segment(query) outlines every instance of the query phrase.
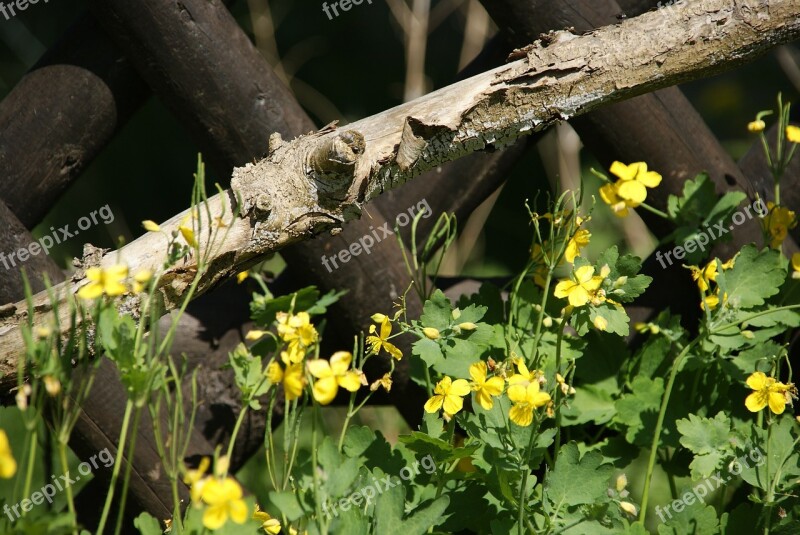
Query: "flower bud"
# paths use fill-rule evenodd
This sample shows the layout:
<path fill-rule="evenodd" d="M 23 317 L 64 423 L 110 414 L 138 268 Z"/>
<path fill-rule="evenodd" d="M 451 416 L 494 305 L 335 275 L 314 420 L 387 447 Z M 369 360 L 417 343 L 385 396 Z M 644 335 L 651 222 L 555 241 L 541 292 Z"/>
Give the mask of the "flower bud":
<path fill-rule="evenodd" d="M 424 328 L 423 329 L 423 333 L 428 339 L 432 340 L 436 340 L 440 338 L 440 334 L 438 330 L 434 328 L 428 327 Z"/>
<path fill-rule="evenodd" d="M 635 517 L 637 514 L 637 509 L 635 505 L 629 502 L 623 501 L 619 503 L 620 508 L 627 514 Z"/>
<path fill-rule="evenodd" d="M 59 380 L 55 377 L 47 375 L 43 379 L 45 389 L 50 396 L 53 397 L 57 396 L 61 390 L 61 384 Z"/>
<path fill-rule="evenodd" d="M 613 287 L 614 289 L 618 289 L 625 285 L 628 281 L 628 277 L 626 276 L 621 276 L 614 282 Z"/>
<path fill-rule="evenodd" d="M 385 315 L 380 313 L 376 313 L 371 316 L 372 320 L 377 323 L 382 323 L 388 317 Z"/>
<path fill-rule="evenodd" d="M 548 328 L 552 327 L 553 323 L 553 321 L 551 317 L 548 316 L 543 319 L 542 323 L 544 327 Z"/>
<path fill-rule="evenodd" d="M 759 119 L 748 123 L 747 130 L 751 133 L 760 133 L 765 129 L 766 125 L 764 121 Z"/>
<path fill-rule="evenodd" d="M 618 492 L 622 492 L 626 487 L 628 482 L 627 478 L 625 474 L 621 474 L 616 478 L 615 487 L 617 491 Z"/>
<path fill-rule="evenodd" d="M 461 315 L 461 310 L 458 308 L 454 308 L 451 314 L 451 315 L 454 320 L 458 320 L 459 319 Z"/>
<path fill-rule="evenodd" d="M 604 318 L 600 316 L 596 316 L 593 322 L 593 323 L 596 328 L 600 331 L 606 331 L 606 330 L 608 326 L 608 321 Z"/>
<path fill-rule="evenodd" d="M 477 325 L 471 322 L 469 322 L 459 323 L 458 328 L 465 331 L 472 331 L 476 329 L 477 329 Z"/>

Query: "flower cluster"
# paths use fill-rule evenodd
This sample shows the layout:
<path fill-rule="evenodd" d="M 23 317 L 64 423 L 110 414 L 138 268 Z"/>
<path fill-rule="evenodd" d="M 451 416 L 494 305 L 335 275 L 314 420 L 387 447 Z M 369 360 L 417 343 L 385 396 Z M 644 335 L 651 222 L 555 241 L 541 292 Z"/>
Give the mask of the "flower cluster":
<path fill-rule="evenodd" d="M 703 296 L 700 306 L 703 309 L 713 310 L 720 305 L 720 289 L 716 285 L 716 281 L 718 273 L 717 260 L 712 258 L 703 268 L 695 266 L 688 266 L 691 271 L 692 278 L 696 283 Z M 733 268 L 735 261 L 735 257 L 721 264 L 722 270 L 727 270 Z M 725 301 L 726 295 L 721 300 Z"/>
<path fill-rule="evenodd" d="M 280 362 L 273 359 L 264 372 L 270 384 L 282 384 L 286 401 L 292 401 L 299 398 L 308 382 L 306 375 L 306 369 L 315 379 L 312 390 L 314 399 L 322 405 L 330 404 L 335 398 L 340 387 L 351 392 L 357 391 L 361 385 L 361 372 L 351 369 L 353 354 L 343 351 L 335 352 L 330 361 L 318 358 L 306 361 L 307 355 L 311 353 L 320 337 L 307 312 L 292 314 L 278 312 L 276 316 L 278 338 L 285 344 L 285 350 L 280 352 Z M 248 339 L 258 339 L 265 335 L 266 331 L 251 331 L 248 335 Z"/>
<path fill-rule="evenodd" d="M 78 291 L 77 296 L 82 299 L 92 300 L 102 296 L 116 297 L 129 293 L 140 293 L 146 289 L 147 283 L 152 279 L 152 271 L 145 269 L 138 271 L 131 280 L 128 280 L 129 271 L 126 265 L 113 265 L 107 268 L 93 267 L 87 269 L 85 275 L 90 282 L 84 286 Z"/>
<path fill-rule="evenodd" d="M 600 188 L 600 195 L 604 202 L 610 206 L 615 215 L 622 217 L 629 215 L 629 209 L 639 207 L 647 198 L 647 188 L 655 188 L 661 183 L 662 177 L 658 172 L 648 171 L 647 164 L 643 162 L 638 162 L 627 165 L 615 160 L 608 171 L 619 179 L 615 182 L 606 184 Z"/>
<path fill-rule="evenodd" d="M 435 385 L 433 396 L 425 403 L 424 410 L 429 413 L 435 413 L 443 409 L 445 419 L 449 420 L 463 409 L 464 398 L 472 391 L 475 395 L 475 400 L 485 410 L 491 410 L 494 405 L 494 399 L 502 396 L 504 392 L 511 404 L 508 415 L 509 419 L 518 426 L 527 427 L 533 422 L 535 410 L 552 403 L 552 397 L 546 392 L 541 391 L 541 386 L 546 383 L 543 372 L 536 370 L 529 370 L 522 359 L 517 357 L 511 360 L 517 371 L 508 377 L 505 371 L 493 364 L 494 375 L 489 376 L 489 367 L 486 362 L 478 361 L 470 366 L 469 371 L 471 383 L 464 379 L 454 379 L 446 375 Z M 574 389 L 568 386 L 560 375 L 562 390 L 566 395 L 574 394 Z"/>
<path fill-rule="evenodd" d="M 776 205 L 772 202 L 767 202 L 768 213 L 761 221 L 762 227 L 768 239 L 769 246 L 774 249 L 780 249 L 789 231 L 797 226 L 797 220 L 795 212 L 785 207 Z"/>
<path fill-rule="evenodd" d="M 215 475 L 205 475 L 211 463 L 209 457 L 204 457 L 197 469 L 187 470 L 183 480 L 190 488 L 190 494 L 193 504 L 197 507 L 205 507 L 203 514 L 203 525 L 210 530 L 216 530 L 225 525 L 229 519 L 237 524 L 244 524 L 248 519 L 248 508 L 243 498 L 243 491 L 241 485 L 234 479 L 227 475 L 228 460 L 224 457 L 218 459 L 215 465 Z"/>

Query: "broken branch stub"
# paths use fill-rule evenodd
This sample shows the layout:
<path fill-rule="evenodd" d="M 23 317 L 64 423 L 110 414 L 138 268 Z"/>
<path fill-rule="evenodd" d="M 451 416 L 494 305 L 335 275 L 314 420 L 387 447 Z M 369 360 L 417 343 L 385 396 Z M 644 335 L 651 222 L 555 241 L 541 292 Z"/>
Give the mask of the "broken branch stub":
<path fill-rule="evenodd" d="M 211 217 L 196 222 L 196 234 L 211 267 L 198 285 L 198 295 L 266 254 L 325 231 L 337 232 L 346 221 L 360 216 L 363 203 L 439 164 L 491 146 L 501 146 L 526 133 L 542 129 L 554 123 L 630 97 L 728 69 L 755 57 L 772 47 L 800 38 L 800 0 L 698 0 L 683 2 L 579 36 L 559 31 L 545 44 L 537 42 L 516 53 L 521 59 L 355 123 L 343 131 L 329 127 L 286 143 L 273 134 L 267 158 L 234 171 L 232 190 L 207 201 Z M 27 306 L 22 302 L 3 309 L 0 321 L 0 378 L 0 389 L 12 383 L 17 359 L 25 350 L 18 326 L 27 319 Z M 164 236 L 149 233 L 119 250 L 105 255 L 100 265 L 126 263 L 132 272 L 141 269 L 157 270 L 167 253 Z M 178 305 L 194 274 L 196 263 L 191 257 L 162 276 L 161 297 L 168 310 Z M 50 309 L 46 293 L 34 297 L 36 325 Z M 178 229 L 188 210 L 161 225 L 168 233 Z M 56 288 L 58 294 L 77 291 L 86 281 L 76 280 Z M 225 219 L 226 239 L 221 243 L 213 238 L 220 218 Z M 127 296 L 122 302 L 125 311 L 136 314 L 137 299 Z M 226 219 L 233 211 L 239 201 L 240 217 Z"/>

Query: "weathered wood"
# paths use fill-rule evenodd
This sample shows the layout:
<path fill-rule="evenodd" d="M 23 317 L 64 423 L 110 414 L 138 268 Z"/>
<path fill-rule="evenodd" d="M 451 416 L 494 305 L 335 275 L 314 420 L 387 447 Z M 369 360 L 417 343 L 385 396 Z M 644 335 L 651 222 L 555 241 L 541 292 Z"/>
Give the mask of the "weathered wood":
<path fill-rule="evenodd" d="M 116 46 L 100 31 L 91 17 L 83 16 L 17 84 L 0 104 L 0 196 L 26 227 L 31 228 L 39 222 L 62 193 L 106 145 L 109 140 L 149 96 L 149 91 Z"/>
<path fill-rule="evenodd" d="M 325 130 L 284 143 L 272 142 L 268 159 L 236 170 L 232 182 L 233 190 L 209 200 L 210 220 L 196 222 L 201 248 L 210 252 L 212 268 L 199 283 L 201 294 L 263 255 L 327 230 L 337 232 L 345 221 L 359 216 L 361 205 L 387 189 L 398 186 L 424 170 L 492 144 L 500 144 L 563 119 L 649 91 L 733 67 L 777 45 L 796 38 L 800 32 L 797 0 L 729 4 L 720 0 L 707 0 L 653 12 L 582 36 L 563 34 L 547 47 L 536 45 L 525 51 L 525 58 L 349 126 L 346 132 Z M 330 137 L 339 136 L 351 150 L 357 147 L 355 131 L 366 141 L 365 151 L 352 150 L 356 161 L 348 173 L 308 174 L 305 158 Z M 104 256 L 102 266 L 124 261 L 132 270 L 157 268 L 165 253 L 162 235 L 148 234 L 114 253 Z M 22 344 L 17 327 L 26 314 L 21 305 L 0 327 L 3 371 L 12 368 Z M 191 259 L 164 277 L 159 293 L 167 309 L 176 306 L 186 292 L 195 262 Z M 234 210 L 237 198 L 242 200 L 242 217 L 226 220 L 228 239 L 223 243 L 211 243 L 213 221 Z M 138 315 L 137 298 L 128 296 L 119 301 L 120 310 Z M 167 232 L 177 229 L 189 210 L 163 223 Z M 35 323 L 49 310 L 45 299 L 38 295 Z M 397 159 L 407 146 L 424 148 L 411 150 L 412 158 Z M 85 283 L 78 279 L 71 292 Z"/>
<path fill-rule="evenodd" d="M 31 285 L 32 292 L 37 293 L 45 289 L 44 276 L 48 277 L 51 283 L 60 283 L 63 279 L 63 275 L 57 265 L 39 247 L 37 255 L 31 256 L 25 263 L 20 263 L 16 254 L 13 260 L 8 258 L 10 253 L 15 253 L 20 249 L 26 249 L 35 241 L 32 235 L 4 203 L 0 199 L 0 255 L 0 288 L 0 304 L 15 302 L 24 298 L 22 272 L 23 268 Z"/>

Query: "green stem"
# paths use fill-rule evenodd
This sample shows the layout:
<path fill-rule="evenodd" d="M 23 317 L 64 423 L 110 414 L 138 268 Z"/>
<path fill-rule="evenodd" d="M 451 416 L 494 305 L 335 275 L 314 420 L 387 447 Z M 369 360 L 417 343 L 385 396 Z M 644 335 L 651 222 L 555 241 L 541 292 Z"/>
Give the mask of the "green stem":
<path fill-rule="evenodd" d="M 25 481 L 23 496 L 28 497 L 30 493 L 33 475 L 33 470 L 35 463 L 35 459 L 38 442 L 37 430 L 35 427 L 29 435 L 30 439 L 30 449 L 27 463 Z M 26 515 L 25 509 L 23 509 L 22 516 Z"/>
<path fill-rule="evenodd" d="M 68 466 L 66 451 L 66 444 L 59 439 L 58 448 L 59 457 L 63 471 L 66 476 L 68 481 L 65 485 L 65 490 L 67 498 L 67 503 L 68 509 L 71 515 L 71 524 L 74 535 L 78 533 L 77 516 L 74 504 L 74 498 L 71 487 Z"/>
<path fill-rule="evenodd" d="M 700 338 L 697 338 L 684 348 L 674 361 L 662 400 L 652 442 L 644 485 L 639 521 L 643 526 L 645 521 L 651 481 L 653 473 L 662 430 L 666 412 L 674 382 L 683 360 L 691 349 L 697 344 Z"/>
<path fill-rule="evenodd" d="M 643 203 L 638 206 L 654 214 L 667 220 L 671 221 L 670 216 L 666 213 L 660 210 L 645 203 Z"/>
<path fill-rule="evenodd" d="M 341 452 L 343 448 L 343 444 L 349 424 L 351 418 L 353 414 L 353 409 L 356 397 L 356 393 L 351 393 L 351 394 L 345 420 L 344 420 L 338 443 L 338 451 Z"/>
<path fill-rule="evenodd" d="M 766 504 L 765 506 L 766 514 L 764 530 L 764 535 L 769 535 L 771 526 L 771 521 L 772 513 L 771 509 L 774 496 L 774 480 L 769 486 L 766 498 Z M 767 478 L 769 478 L 770 472 L 770 452 L 772 427 L 768 422 L 768 431 L 766 449 L 766 470 Z M 778 474 L 776 470 L 776 479 Z"/>
<path fill-rule="evenodd" d="M 101 516 L 97 531 L 97 535 L 103 535 L 105 527 L 113 500 L 115 488 L 120 472 L 122 460 L 124 453 L 124 446 L 127 440 L 127 436 L 130 419 L 133 407 L 133 402 L 129 399 L 126 404 L 119 441 L 119 449 L 116 457 L 109 488 Z"/>
<path fill-rule="evenodd" d="M 115 535 L 119 535 L 121 531 L 127 497 L 128 490 L 132 468 L 138 429 L 142 411 L 142 407 L 137 406 L 135 410 L 129 448 L 131 462 L 127 463 L 123 480 L 123 484 L 121 494 L 121 498 L 115 529 Z"/>
<path fill-rule="evenodd" d="M 523 472 L 521 481 L 520 496 L 518 504 L 518 529 L 519 535 L 523 535 L 523 524 L 526 500 L 526 496 L 527 480 L 530 472 L 530 468 L 527 464 L 535 441 L 538 425 L 535 425 L 531 430 L 531 435 L 520 467 Z"/>
<path fill-rule="evenodd" d="M 556 373 L 561 373 L 561 351 L 563 338 L 565 327 L 568 322 L 570 314 L 565 314 L 561 323 L 557 338 L 556 355 Z M 560 404 L 555 404 L 556 416 L 556 435 L 554 445 L 553 462 L 555 463 L 560 448 L 561 434 L 561 419 Z M 557 387 L 554 394 L 557 398 L 559 389 Z"/>
<path fill-rule="evenodd" d="M 237 438 L 239 431 L 249 407 L 249 402 L 244 404 L 235 424 L 227 451 L 227 455 L 228 459 L 231 459 L 235 442 Z"/>

